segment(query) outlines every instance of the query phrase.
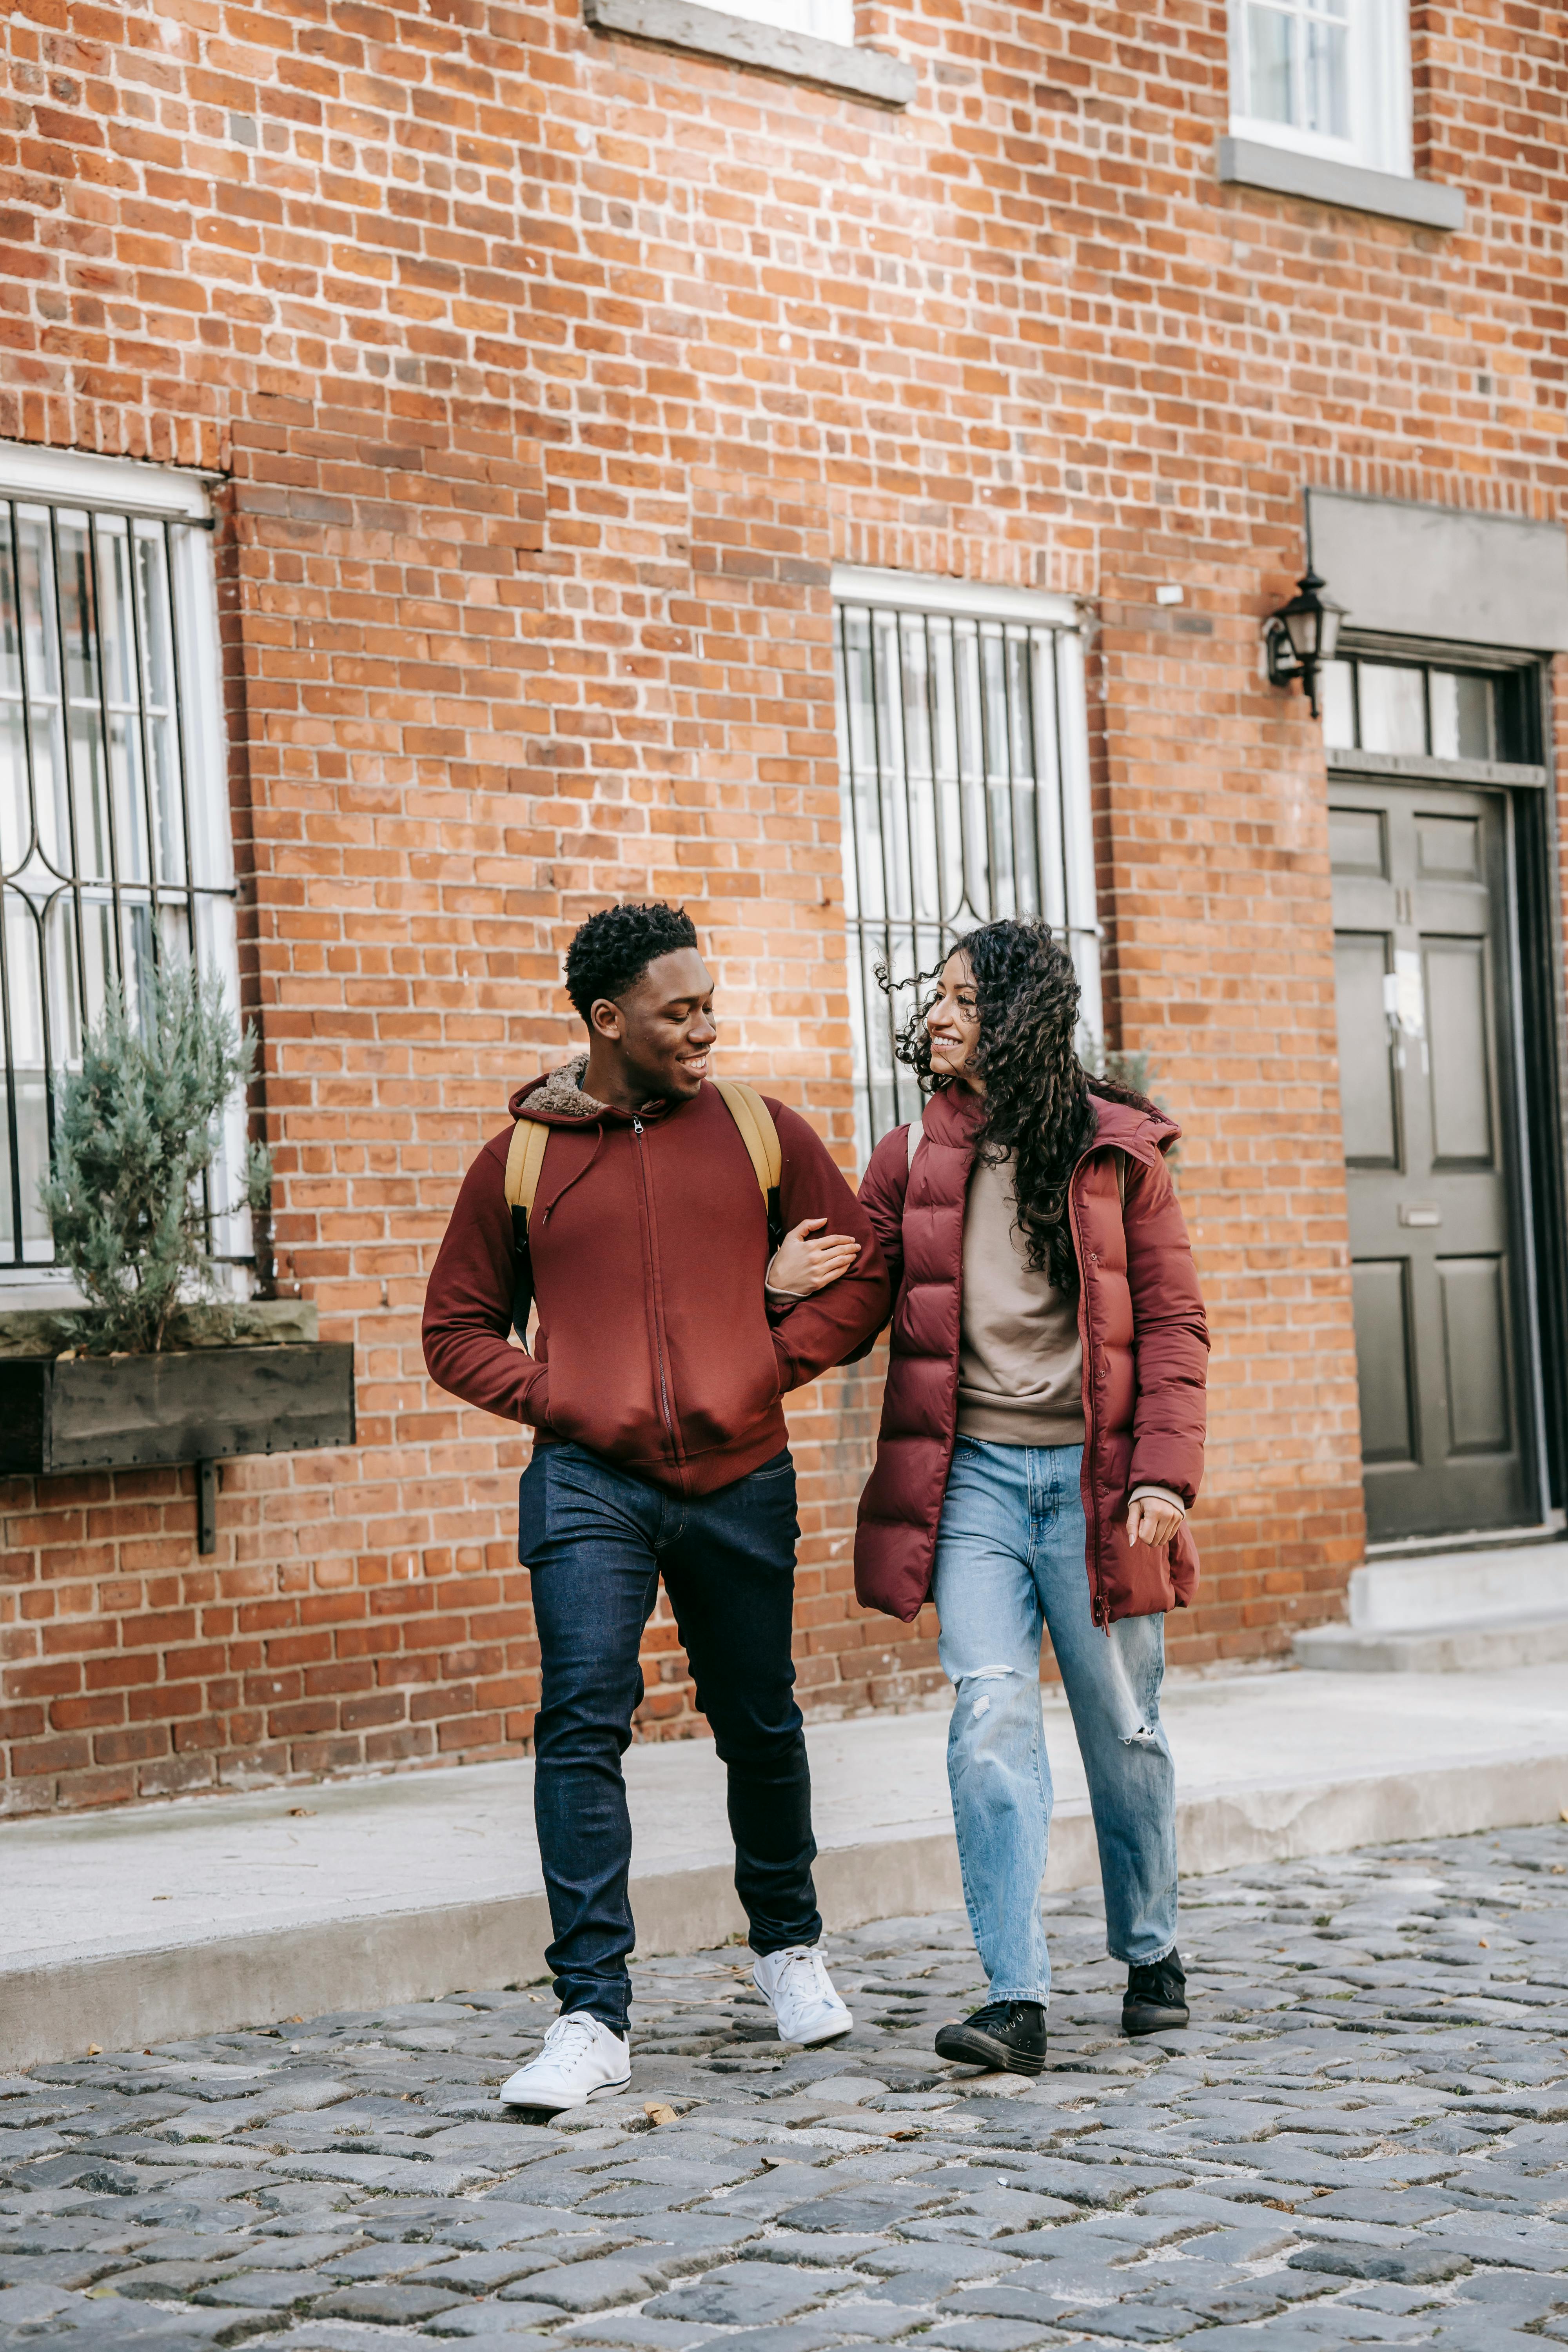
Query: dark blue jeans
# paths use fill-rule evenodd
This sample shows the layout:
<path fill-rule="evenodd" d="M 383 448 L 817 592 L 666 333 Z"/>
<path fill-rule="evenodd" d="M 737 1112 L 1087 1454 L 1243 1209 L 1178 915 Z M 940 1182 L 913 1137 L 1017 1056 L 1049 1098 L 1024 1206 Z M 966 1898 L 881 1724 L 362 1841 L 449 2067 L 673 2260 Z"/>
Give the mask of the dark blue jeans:
<path fill-rule="evenodd" d="M 632 1836 L 621 1765 L 644 1686 L 637 1654 L 662 1572 L 695 1682 L 697 1705 L 710 1724 L 728 1777 L 728 1813 L 736 1850 L 735 1883 L 758 1954 L 816 1941 L 822 1929 L 814 1892 L 809 1771 L 791 1654 L 796 1520 L 795 1465 L 787 1451 L 720 1492 L 687 1501 L 636 1478 L 574 1444 L 539 1446 L 521 1483 L 519 1557 L 529 1565 L 542 1657 L 542 1701 L 535 1726 L 535 1819 L 554 1937 L 546 1956 L 563 2010 L 586 2009 L 617 2032 L 625 2032 L 631 1993 L 626 1960 L 636 1940 L 628 1891 Z"/>

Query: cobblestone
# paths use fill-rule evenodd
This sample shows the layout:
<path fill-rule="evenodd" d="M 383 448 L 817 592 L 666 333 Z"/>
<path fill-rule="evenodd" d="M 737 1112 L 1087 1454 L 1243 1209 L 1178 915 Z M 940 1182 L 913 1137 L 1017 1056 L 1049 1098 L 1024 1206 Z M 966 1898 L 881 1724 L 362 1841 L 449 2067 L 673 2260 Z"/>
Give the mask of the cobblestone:
<path fill-rule="evenodd" d="M 1194 2007 L 1189 2031 L 1131 2045 L 1117 2031 L 1121 1979 L 1089 1895 L 1050 1900 L 1058 1979 L 1048 2071 L 1037 2082 L 947 2069 L 931 2050 L 933 2024 L 980 1997 L 974 1954 L 961 1916 L 886 1921 L 834 1940 L 836 1971 L 861 2022 L 831 2052 L 786 2052 L 766 2036 L 742 1950 L 637 1963 L 631 2092 L 551 2124 L 500 2109 L 494 2089 L 539 2040 L 554 2010 L 542 1987 L 522 1985 L 47 2066 L 0 2080 L 0 2348 L 400 2352 L 447 2342 L 513 2352 L 819 2352 L 884 2345 L 943 2352 L 1027 2352 L 1059 2344 L 1201 2345 L 1204 2352 L 1317 2352 L 1345 2344 L 1486 2352 L 1568 2339 L 1568 1827 L 1381 1849 L 1188 1883 L 1183 1932 Z"/>

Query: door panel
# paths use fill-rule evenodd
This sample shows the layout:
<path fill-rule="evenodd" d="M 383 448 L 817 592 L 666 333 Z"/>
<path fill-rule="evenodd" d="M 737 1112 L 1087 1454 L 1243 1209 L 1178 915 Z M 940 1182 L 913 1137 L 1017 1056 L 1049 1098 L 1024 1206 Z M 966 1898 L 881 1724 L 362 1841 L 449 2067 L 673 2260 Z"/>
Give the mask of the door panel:
<path fill-rule="evenodd" d="M 1496 1454 L 1506 1448 L 1510 1439 L 1507 1317 L 1504 1260 L 1495 1257 L 1440 1260 L 1437 1267 L 1442 1300 L 1451 1454 Z"/>
<path fill-rule="evenodd" d="M 1386 877 L 1386 835 L 1384 818 L 1381 810 L 1330 809 L 1331 857 L 1334 873 Z"/>
<path fill-rule="evenodd" d="M 1340 1070 L 1346 1159 L 1355 1165 L 1394 1167 L 1397 1161 L 1396 1112 L 1394 1066 L 1384 1011 L 1384 982 L 1388 969 L 1388 944 L 1384 934 L 1342 933 L 1336 938 L 1335 955 Z"/>
<path fill-rule="evenodd" d="M 1508 990 L 1505 809 L 1500 796 L 1455 788 L 1333 778 L 1330 782 L 1340 1055 L 1369 1536 L 1374 1540 L 1531 1524 L 1540 1514 L 1529 1444 L 1531 1368 L 1521 1356 L 1512 1134 L 1513 1011 Z"/>
<path fill-rule="evenodd" d="M 1359 1262 L 1352 1269 L 1353 1316 L 1362 1395 L 1362 1431 L 1363 1460 L 1375 1463 L 1410 1462 L 1414 1457 L 1413 1379 L 1410 1360 L 1405 1266 L 1402 1260 Z"/>
<path fill-rule="evenodd" d="M 1493 1076 L 1490 1023 L 1486 997 L 1485 940 L 1426 940 L 1423 942 L 1429 1047 L 1433 1166 L 1464 1164 L 1489 1170 L 1494 1160 L 1492 1108 Z"/>
<path fill-rule="evenodd" d="M 1471 817 L 1426 816 L 1416 818 L 1417 869 L 1421 878 L 1484 882 L 1480 861 L 1482 843 L 1480 821 Z"/>

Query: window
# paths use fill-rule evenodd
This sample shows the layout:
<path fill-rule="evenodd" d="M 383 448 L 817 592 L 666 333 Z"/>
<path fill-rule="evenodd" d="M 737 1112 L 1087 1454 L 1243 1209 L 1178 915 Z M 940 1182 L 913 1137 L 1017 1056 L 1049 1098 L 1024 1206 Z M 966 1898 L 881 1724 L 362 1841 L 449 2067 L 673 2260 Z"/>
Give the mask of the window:
<path fill-rule="evenodd" d="M 890 1004 L 875 978 L 879 964 L 900 979 L 938 963 L 958 933 L 998 915 L 1040 915 L 1066 935 L 1080 977 L 1086 1045 L 1099 1042 L 1101 1018 L 1081 639 L 1068 600 L 841 568 L 835 571 L 838 723 L 852 1020 L 856 1052 L 858 1144 L 862 1165 L 878 1138 L 912 1114 L 920 1100 L 912 1075 L 894 1059 L 894 1037 L 912 1002 L 910 991 Z"/>
<path fill-rule="evenodd" d="M 726 13 L 850 47 L 855 41 L 855 0 L 720 0 Z"/>
<path fill-rule="evenodd" d="M 1412 172 L 1407 0 L 1231 0 L 1231 132 L 1326 158 L 1407 177 Z"/>
<path fill-rule="evenodd" d="M 47 1268 L 54 1252 L 37 1192 L 48 1165 L 56 1087 L 117 982 L 132 1004 L 157 959 L 195 957 L 200 968 L 226 973 L 237 1001 L 233 879 L 219 702 L 216 611 L 206 499 L 199 481 L 149 467 L 0 445 L 0 1270 Z M 244 1111 L 237 1106 L 212 1195 L 220 1212 L 238 1189 L 233 1172 L 244 1143 Z M 229 1256 L 249 1248 L 244 1218 L 215 1215 L 214 1248 Z"/>
<path fill-rule="evenodd" d="M 1531 670 L 1494 671 L 1421 661 L 1352 656 L 1328 665 L 1321 688 L 1325 743 L 1330 751 L 1358 751 L 1407 759 L 1528 764 L 1540 756 L 1531 740 Z"/>

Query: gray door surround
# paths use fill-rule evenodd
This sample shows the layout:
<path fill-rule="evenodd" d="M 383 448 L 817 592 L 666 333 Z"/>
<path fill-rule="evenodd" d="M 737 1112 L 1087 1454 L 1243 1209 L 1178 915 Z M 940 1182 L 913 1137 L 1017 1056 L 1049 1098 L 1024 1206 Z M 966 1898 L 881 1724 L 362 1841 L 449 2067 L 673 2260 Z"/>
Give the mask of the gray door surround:
<path fill-rule="evenodd" d="M 1519 1150 L 1518 1010 L 1512 975 L 1508 801 L 1500 792 L 1333 773 L 1329 792 L 1341 1079 L 1369 1542 L 1520 1528 L 1541 1519 L 1536 1363 Z"/>
<path fill-rule="evenodd" d="M 1449 507 L 1374 498 L 1339 490 L 1310 488 L 1305 492 L 1308 559 L 1348 613 L 1347 626 L 1363 631 L 1540 653 L 1568 650 L 1568 532 L 1563 526 Z"/>

